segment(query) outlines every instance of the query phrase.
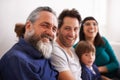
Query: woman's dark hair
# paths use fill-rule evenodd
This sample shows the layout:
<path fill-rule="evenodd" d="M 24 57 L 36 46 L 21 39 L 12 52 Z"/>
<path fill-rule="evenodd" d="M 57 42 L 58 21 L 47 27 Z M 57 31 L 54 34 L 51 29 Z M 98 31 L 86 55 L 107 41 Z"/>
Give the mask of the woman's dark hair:
<path fill-rule="evenodd" d="M 80 30 L 79 35 L 79 39 L 80 41 L 85 40 L 85 35 L 83 29 L 84 25 L 83 25 L 86 21 L 91 20 L 97 21 L 95 22 L 98 24 L 97 20 L 93 17 L 89 16 L 91 17 L 87 17 L 82 21 Z M 99 32 L 98 32 L 96 36 L 94 41 L 94 45 L 97 46 L 104 45 L 104 41 L 101 36 Z"/>

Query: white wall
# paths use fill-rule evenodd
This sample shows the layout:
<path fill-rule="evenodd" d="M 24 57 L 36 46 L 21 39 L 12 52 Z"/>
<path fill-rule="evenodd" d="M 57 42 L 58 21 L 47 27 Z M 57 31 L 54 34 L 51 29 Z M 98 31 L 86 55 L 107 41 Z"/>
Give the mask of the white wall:
<path fill-rule="evenodd" d="M 0 35 L 1 36 L 0 41 L 0 56 L 1 58 L 3 54 L 12 47 L 13 44 L 17 42 L 16 34 L 14 32 L 14 27 L 16 23 L 20 22 L 25 23 L 26 19 L 32 10 L 39 6 L 49 6 L 55 10 L 58 16 L 63 9 L 67 8 L 71 9 L 72 8 L 76 8 L 81 14 L 82 18 L 86 17 L 87 16 L 93 16 L 97 19 L 99 23 L 99 27 L 101 34 L 106 36 L 109 40 L 118 41 L 120 41 L 120 38 L 116 35 L 120 34 L 119 28 L 120 24 L 118 24 L 120 19 L 119 13 L 120 14 L 118 7 L 120 2 L 119 0 L 75 0 L 77 1 L 73 0 L 0 0 Z M 116 31 L 112 30 L 115 29 Z M 118 37 L 115 37 L 116 36 Z M 112 39 L 113 38 L 115 39 Z"/>
<path fill-rule="evenodd" d="M 111 44 L 114 51 L 119 62 L 120 62 L 120 43 L 113 41 L 111 41 L 110 44 Z"/>
<path fill-rule="evenodd" d="M 106 36 L 110 42 L 113 48 L 115 53 L 118 60 L 120 61 L 120 11 L 119 7 L 120 3 L 120 0 L 108 0 L 108 4 L 106 5 L 108 5 L 107 10 L 107 17 L 106 15 L 107 19 L 106 22 L 107 20 L 106 31 Z"/>
<path fill-rule="evenodd" d="M 108 10 L 107 15 L 107 24 L 106 28 L 107 26 L 106 32 L 107 30 L 107 37 L 110 39 L 108 40 L 119 42 L 120 44 L 120 35 L 119 37 L 120 33 L 120 8 L 119 10 L 120 4 L 120 0 L 108 0 L 108 5 L 107 12 Z"/>

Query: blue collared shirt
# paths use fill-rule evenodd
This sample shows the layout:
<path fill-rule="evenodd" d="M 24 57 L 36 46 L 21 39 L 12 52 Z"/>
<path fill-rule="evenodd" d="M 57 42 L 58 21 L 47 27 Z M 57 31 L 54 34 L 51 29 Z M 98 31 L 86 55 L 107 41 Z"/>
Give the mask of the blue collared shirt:
<path fill-rule="evenodd" d="M 19 42 L 14 45 L 1 59 L 0 62 L 0 75 L 2 79 L 3 80 L 57 80 L 57 75 L 58 73 L 54 70 L 52 65 L 51 65 L 49 60 L 44 58 L 41 53 L 42 52 L 40 52 L 32 46 L 26 42 L 25 41 L 23 38 L 20 38 Z"/>

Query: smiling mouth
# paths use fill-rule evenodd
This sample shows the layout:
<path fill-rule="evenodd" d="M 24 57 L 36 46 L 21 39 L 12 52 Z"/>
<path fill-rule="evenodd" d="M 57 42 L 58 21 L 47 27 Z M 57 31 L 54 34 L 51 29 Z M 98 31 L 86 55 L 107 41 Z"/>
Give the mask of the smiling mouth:
<path fill-rule="evenodd" d="M 51 42 L 52 40 L 48 38 L 45 37 L 41 39 L 43 40 L 41 41 L 46 42 Z"/>
<path fill-rule="evenodd" d="M 44 35 L 41 35 L 41 37 L 43 40 L 44 42 L 44 40 L 47 41 L 53 41 L 53 38 L 50 36 L 46 34 L 42 34 Z"/>
<path fill-rule="evenodd" d="M 93 30 L 88 30 L 88 32 L 93 33 L 95 31 Z"/>

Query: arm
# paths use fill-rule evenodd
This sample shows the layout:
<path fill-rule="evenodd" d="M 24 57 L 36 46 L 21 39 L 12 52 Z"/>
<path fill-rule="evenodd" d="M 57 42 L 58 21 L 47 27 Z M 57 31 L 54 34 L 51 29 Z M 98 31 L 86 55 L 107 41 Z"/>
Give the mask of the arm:
<path fill-rule="evenodd" d="M 111 46 L 107 40 L 103 37 L 103 39 L 105 43 L 105 45 L 99 46 L 96 47 L 96 58 L 95 63 L 98 67 L 98 68 L 101 73 L 114 72 L 117 68 L 118 70 L 119 64 L 113 50 Z"/>
<path fill-rule="evenodd" d="M 105 76 L 101 75 L 102 79 L 103 80 L 113 80 Z"/>
<path fill-rule="evenodd" d="M 20 59 L 22 58 L 17 57 L 13 56 L 15 57 L 11 57 L 11 58 L 8 62 L 8 66 L 9 66 L 8 70 L 10 73 L 10 75 L 12 79 L 10 80 L 41 80 L 40 76 L 38 75 L 40 74 L 35 74 L 35 73 L 31 68 L 29 64 L 29 63 L 24 60 Z M 12 63 L 14 64 L 11 64 Z"/>
<path fill-rule="evenodd" d="M 72 73 L 68 70 L 66 71 L 59 72 L 59 76 L 58 79 L 61 80 L 75 80 L 73 75 L 72 74 Z"/>
<path fill-rule="evenodd" d="M 100 73 L 107 73 L 108 71 L 108 70 L 106 66 L 99 66 L 98 69 Z"/>
<path fill-rule="evenodd" d="M 118 69 L 119 65 L 119 64 L 116 57 L 114 52 L 111 46 L 107 40 L 108 39 L 103 38 L 105 42 L 105 50 L 108 55 L 110 59 L 109 63 L 106 65 L 102 67 L 106 72 L 108 69 L 108 72 L 111 72 L 117 69 Z M 106 68 L 107 68 L 107 69 L 106 70 Z"/>

